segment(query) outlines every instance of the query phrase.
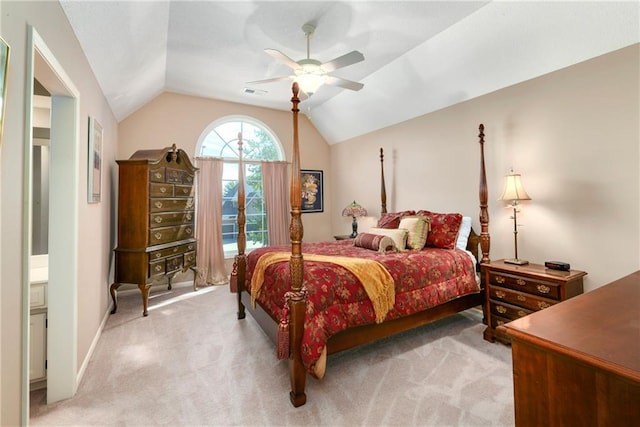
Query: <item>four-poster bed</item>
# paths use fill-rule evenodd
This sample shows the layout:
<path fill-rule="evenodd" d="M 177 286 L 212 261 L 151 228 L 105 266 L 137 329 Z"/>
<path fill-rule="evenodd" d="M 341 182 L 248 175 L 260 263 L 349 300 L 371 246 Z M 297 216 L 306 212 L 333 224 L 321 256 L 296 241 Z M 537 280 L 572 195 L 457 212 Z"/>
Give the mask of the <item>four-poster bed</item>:
<path fill-rule="evenodd" d="M 291 214 L 290 230 L 291 247 L 259 248 L 246 256 L 244 169 L 239 166 L 238 203 L 238 235 L 237 278 L 238 318 L 243 319 L 247 309 L 269 336 L 276 341 L 279 357 L 289 359 L 291 389 L 290 400 L 296 408 L 306 403 L 305 386 L 307 372 L 316 377 L 322 377 L 328 355 L 411 329 L 476 306 L 483 306 L 483 290 L 476 272 L 477 262 L 489 262 L 489 241 L 486 178 L 484 164 L 484 125 L 480 125 L 481 166 L 479 191 L 481 235 L 470 232 L 466 248 L 474 254 L 475 260 L 462 249 L 426 247 L 423 240 L 419 250 L 393 252 L 371 250 L 351 240 L 305 244 L 303 256 L 301 208 L 300 160 L 298 130 L 298 85 L 294 82 L 292 102 L 293 122 L 293 153 L 290 192 Z M 381 148 L 381 213 L 387 214 L 384 176 L 383 153 Z M 443 218 L 433 214 L 431 225 Z M 240 139 L 239 158 L 242 163 L 242 143 Z M 431 215 L 426 210 L 417 213 Z M 454 241 L 459 231 L 455 228 Z M 483 252 L 478 255 L 478 244 Z"/>

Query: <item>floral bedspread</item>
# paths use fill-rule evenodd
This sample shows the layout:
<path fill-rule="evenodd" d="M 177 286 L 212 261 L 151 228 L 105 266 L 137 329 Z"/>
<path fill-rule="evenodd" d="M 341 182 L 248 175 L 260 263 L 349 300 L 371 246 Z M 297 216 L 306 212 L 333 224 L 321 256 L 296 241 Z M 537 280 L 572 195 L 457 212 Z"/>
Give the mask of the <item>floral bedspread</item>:
<path fill-rule="evenodd" d="M 375 251 L 354 246 L 351 240 L 333 242 L 303 243 L 302 252 L 312 254 L 334 255 L 372 259 L 384 265 L 394 279 L 396 298 L 394 307 L 387 313 L 386 321 L 412 314 L 468 294 L 479 292 L 480 288 L 476 278 L 474 262 L 468 254 L 458 249 L 449 250 L 428 247 L 422 250 L 383 254 Z M 359 280 L 345 268 L 330 263 L 305 261 L 303 279 L 307 294 L 306 314 L 302 344 L 302 360 L 308 372 L 313 373 L 315 364 L 320 357 L 329 337 L 347 328 L 374 323 L 376 319 L 372 304 Z M 280 320 L 284 303 L 284 294 L 290 290 L 289 262 L 282 262 L 270 266 L 265 272 L 265 279 L 256 301 L 273 317 Z M 256 249 L 247 255 L 246 290 L 250 291 L 251 278 L 258 259 L 264 253 L 274 251 L 290 251 L 290 245 Z"/>

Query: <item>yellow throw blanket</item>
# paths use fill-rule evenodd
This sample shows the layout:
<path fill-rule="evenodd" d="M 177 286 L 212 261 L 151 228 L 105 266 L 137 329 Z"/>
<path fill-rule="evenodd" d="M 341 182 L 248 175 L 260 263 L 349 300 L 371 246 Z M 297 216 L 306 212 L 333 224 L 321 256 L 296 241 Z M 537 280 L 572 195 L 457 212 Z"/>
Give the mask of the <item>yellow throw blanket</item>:
<path fill-rule="evenodd" d="M 308 261 L 326 262 L 339 265 L 347 269 L 359 279 L 372 303 L 376 316 L 376 322 L 381 323 L 395 303 L 395 291 L 393 279 L 390 274 L 383 265 L 376 261 L 367 259 L 346 257 L 309 254 L 303 254 L 303 260 Z M 254 306 L 264 281 L 264 274 L 267 267 L 272 264 L 290 260 L 291 254 L 284 252 L 274 252 L 264 254 L 258 259 L 251 282 L 251 301 Z"/>

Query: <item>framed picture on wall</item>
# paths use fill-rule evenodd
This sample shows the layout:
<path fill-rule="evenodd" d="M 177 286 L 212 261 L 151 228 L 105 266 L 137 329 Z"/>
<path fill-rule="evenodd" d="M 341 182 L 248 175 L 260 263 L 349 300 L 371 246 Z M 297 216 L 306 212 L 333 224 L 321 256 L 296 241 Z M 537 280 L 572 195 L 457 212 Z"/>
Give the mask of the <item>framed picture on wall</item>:
<path fill-rule="evenodd" d="M 301 180 L 302 202 L 301 209 L 302 213 L 323 212 L 323 170 L 301 170 Z"/>
<path fill-rule="evenodd" d="M 0 37 L 0 145 L 2 142 L 3 126 L 5 113 L 5 109 L 7 88 L 7 81 L 9 61 L 10 48 L 8 44 Z"/>
<path fill-rule="evenodd" d="M 96 203 L 100 202 L 101 196 L 101 175 L 103 132 L 101 125 L 93 117 L 89 117 L 88 144 L 88 201 L 90 203 Z"/>

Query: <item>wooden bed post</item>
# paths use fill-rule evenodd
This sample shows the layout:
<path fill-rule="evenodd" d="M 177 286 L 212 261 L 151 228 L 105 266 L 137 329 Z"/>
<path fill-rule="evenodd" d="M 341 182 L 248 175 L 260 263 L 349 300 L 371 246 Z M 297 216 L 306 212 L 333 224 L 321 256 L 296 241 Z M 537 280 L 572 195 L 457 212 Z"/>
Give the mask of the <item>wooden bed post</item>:
<path fill-rule="evenodd" d="M 383 149 L 381 146 L 380 151 L 381 173 L 381 214 L 387 213 L 386 202 L 386 190 L 384 172 L 384 158 Z"/>
<path fill-rule="evenodd" d="M 289 338 L 290 342 L 290 359 L 289 364 L 291 388 L 290 399 L 295 408 L 306 403 L 305 385 L 306 379 L 306 372 L 301 359 L 301 345 L 304 327 L 304 321 L 306 305 L 305 294 L 303 287 L 303 261 L 302 250 L 303 226 L 301 218 L 301 186 L 298 126 L 299 100 L 298 96 L 299 90 L 298 83 L 294 82 L 292 88 L 293 95 L 291 99 L 293 116 L 293 151 L 290 192 L 291 219 L 290 228 L 291 251 L 290 264 L 290 270 L 291 290 L 288 294 L 288 299 L 290 310 Z"/>
<path fill-rule="evenodd" d="M 484 124 L 479 124 L 479 135 L 481 167 L 480 174 L 479 198 L 480 202 L 480 214 L 479 218 L 481 226 L 480 243 L 482 255 L 481 263 L 490 263 L 489 253 L 490 249 L 489 221 L 488 204 L 488 190 L 486 176 L 484 150 Z"/>
<path fill-rule="evenodd" d="M 245 189 L 244 178 L 243 151 L 242 132 L 238 133 L 238 156 L 239 160 L 238 167 L 238 181 L 237 196 L 238 210 L 237 217 L 238 231 L 237 244 L 238 254 L 236 258 L 237 268 L 237 290 L 238 304 L 237 319 L 245 319 L 245 308 L 242 302 L 242 293 L 245 289 L 246 265 L 246 257 L 245 253 L 246 247 L 246 239 L 245 226 L 246 222 L 245 209 Z"/>

